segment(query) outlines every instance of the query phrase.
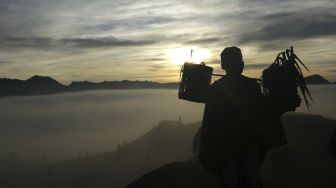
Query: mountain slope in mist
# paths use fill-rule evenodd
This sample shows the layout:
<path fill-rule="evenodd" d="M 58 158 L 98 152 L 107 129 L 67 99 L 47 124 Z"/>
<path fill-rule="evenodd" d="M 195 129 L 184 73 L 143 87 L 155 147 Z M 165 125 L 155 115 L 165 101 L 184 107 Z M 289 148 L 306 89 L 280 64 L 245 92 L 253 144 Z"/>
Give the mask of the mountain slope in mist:
<path fill-rule="evenodd" d="M 182 122 L 170 121 L 161 121 L 158 125 L 154 127 L 147 133 L 138 139 L 131 143 L 122 143 L 117 151 L 103 153 L 92 156 L 79 158 L 55 163 L 41 162 L 33 164 L 28 164 L 22 161 L 16 161 L 10 164 L 6 161 L 0 162 L 0 176 L 5 187 L 11 187 L 15 186 L 22 187 L 81 187 L 115 187 L 113 188 L 123 187 L 143 174 L 148 172 L 165 164 L 177 161 L 186 160 L 192 156 L 192 146 L 193 137 L 200 124 L 200 123 L 183 124 Z M 15 181 L 20 178 L 20 181 Z"/>
<path fill-rule="evenodd" d="M 121 188 L 129 184 L 129 188 L 150 187 L 185 187 L 197 183 L 198 187 L 207 187 L 218 184 L 217 177 L 204 171 L 195 161 L 192 152 L 192 144 L 194 135 L 201 124 L 200 122 L 188 124 L 172 121 L 162 121 L 143 136 L 131 143 L 122 143 L 116 151 L 110 152 L 58 162 L 48 162 L 42 159 L 34 163 L 17 159 L 13 156 L 10 160 L 0 161 L 0 173 L 1 187 L 22 187 L 31 188 L 76 187 L 87 188 L 106 187 Z M 308 187 L 330 187 L 332 183 L 332 162 L 327 153 L 326 148 L 331 130 L 336 128 L 336 121 L 313 115 L 285 115 L 283 118 L 289 143 L 287 146 L 272 150 L 266 157 L 262 169 L 264 187 Z"/>

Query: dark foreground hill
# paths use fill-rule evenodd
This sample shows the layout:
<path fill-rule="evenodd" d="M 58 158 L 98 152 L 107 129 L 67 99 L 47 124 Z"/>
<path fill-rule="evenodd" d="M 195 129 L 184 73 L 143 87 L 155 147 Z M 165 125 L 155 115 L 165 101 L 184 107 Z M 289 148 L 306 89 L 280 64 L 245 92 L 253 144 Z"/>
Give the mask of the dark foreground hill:
<path fill-rule="evenodd" d="M 327 154 L 327 144 L 331 130 L 336 129 L 336 121 L 326 119 L 320 116 L 304 115 L 289 115 L 284 117 L 285 126 L 288 139 L 288 145 L 273 150 L 268 153 L 262 166 L 262 180 L 264 187 L 271 188 L 280 188 L 284 187 L 289 188 L 306 187 L 304 188 L 323 187 L 325 188 L 334 186 L 334 166 L 332 161 Z M 137 180 L 131 183 L 127 188 L 168 188 L 191 187 L 196 188 L 219 187 L 219 181 L 216 175 L 205 172 L 196 161 L 187 161 L 168 164 L 142 176 Z"/>
<path fill-rule="evenodd" d="M 127 186 L 127 188 L 157 188 L 155 187 L 164 188 L 175 188 L 179 187 L 192 188 L 219 188 L 220 184 L 219 182 L 219 178 L 210 172 L 204 171 L 197 161 L 187 161 L 183 162 L 177 162 L 165 165 L 159 168 L 144 175 L 138 180 L 134 182 Z"/>
<path fill-rule="evenodd" d="M 154 127 L 150 131 L 133 142 L 120 146 L 118 150 L 86 157 L 57 162 L 40 161 L 35 163 L 13 159 L 0 161 L 0 177 L 1 187 L 50 188 L 59 187 L 66 188 L 75 187 L 86 188 L 107 187 L 119 188 L 123 187 L 136 188 L 144 187 L 149 188 L 156 187 L 190 187 L 215 187 L 219 184 L 217 177 L 204 171 L 193 159 L 192 146 L 193 137 L 201 122 L 187 124 L 171 121 L 162 121 L 158 126 Z M 336 126 L 336 121 L 313 115 L 300 115 L 285 115 L 283 118 L 289 143 L 287 146 L 273 150 L 266 156 L 262 171 L 264 187 L 278 188 L 283 187 L 292 188 L 303 187 L 307 188 L 314 187 L 322 187 L 327 188 L 332 186 L 333 163 L 327 154 L 326 148 L 330 133 Z"/>

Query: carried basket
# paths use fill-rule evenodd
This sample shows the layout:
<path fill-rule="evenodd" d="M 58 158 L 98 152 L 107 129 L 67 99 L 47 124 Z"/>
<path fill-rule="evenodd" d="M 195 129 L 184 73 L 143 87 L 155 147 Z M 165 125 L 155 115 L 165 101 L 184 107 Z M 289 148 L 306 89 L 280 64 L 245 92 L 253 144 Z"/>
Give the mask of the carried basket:
<path fill-rule="evenodd" d="M 213 69 L 212 67 L 206 66 L 204 62 L 200 63 L 202 64 L 197 64 L 186 62 L 182 67 L 180 73 L 180 83 L 178 95 L 178 98 L 194 102 L 205 103 L 206 99 L 207 92 L 211 82 L 211 80 Z"/>

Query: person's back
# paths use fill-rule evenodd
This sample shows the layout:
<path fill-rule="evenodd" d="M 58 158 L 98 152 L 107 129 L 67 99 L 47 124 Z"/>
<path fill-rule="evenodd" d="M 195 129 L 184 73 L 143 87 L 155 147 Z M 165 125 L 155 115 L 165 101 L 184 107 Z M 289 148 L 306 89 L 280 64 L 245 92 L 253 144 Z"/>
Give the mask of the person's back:
<path fill-rule="evenodd" d="M 224 187 L 260 187 L 260 162 L 263 157 L 259 155 L 269 149 L 286 143 L 283 129 L 278 110 L 273 105 L 267 105 L 267 100 L 262 95 L 260 86 L 255 79 L 249 78 L 242 75 L 244 64 L 240 49 L 236 47 L 229 47 L 224 49 L 221 54 L 222 68 L 226 71 L 226 75 L 212 84 L 208 92 L 204 113 L 202 126 L 199 159 L 203 167 L 209 171 L 214 172 L 220 175 Z"/>
<path fill-rule="evenodd" d="M 213 171 L 221 171 L 230 157 L 238 157 L 243 156 L 246 151 L 253 146 L 259 143 L 256 127 L 261 124 L 261 110 L 259 109 L 262 105 L 262 97 L 259 85 L 255 80 L 244 76 L 234 77 L 225 76 L 212 84 L 209 90 L 209 92 L 203 119 L 202 134 L 202 152 L 206 156 L 200 156 L 201 160 L 205 160 L 209 163 L 213 163 L 211 167 L 208 167 Z"/>

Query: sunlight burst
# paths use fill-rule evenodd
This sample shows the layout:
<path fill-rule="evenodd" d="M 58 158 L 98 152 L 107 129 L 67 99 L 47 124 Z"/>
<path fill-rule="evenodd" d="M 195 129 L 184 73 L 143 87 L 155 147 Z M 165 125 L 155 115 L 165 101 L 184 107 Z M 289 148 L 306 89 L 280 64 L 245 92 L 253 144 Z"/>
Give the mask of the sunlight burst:
<path fill-rule="evenodd" d="M 206 61 L 206 57 L 207 59 L 209 55 L 209 51 L 205 49 L 198 48 L 194 48 L 190 47 L 191 48 L 179 48 L 173 49 L 171 50 L 167 53 L 168 57 L 172 63 L 177 65 L 181 65 L 185 62 L 201 63 L 202 61 Z M 192 50 L 192 54 L 191 56 L 191 52 Z"/>

